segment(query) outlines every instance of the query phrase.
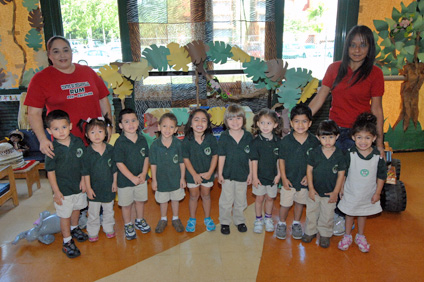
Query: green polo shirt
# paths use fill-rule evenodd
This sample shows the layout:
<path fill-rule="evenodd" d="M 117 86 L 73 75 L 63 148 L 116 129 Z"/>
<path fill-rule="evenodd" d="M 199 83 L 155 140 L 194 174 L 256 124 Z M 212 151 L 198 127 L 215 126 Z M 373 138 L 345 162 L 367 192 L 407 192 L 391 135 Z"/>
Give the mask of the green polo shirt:
<path fill-rule="evenodd" d="M 380 155 L 380 151 L 375 147 L 373 147 L 373 151 L 366 157 L 365 157 L 357 150 L 356 146 L 354 146 L 349 149 L 349 152 L 345 154 L 346 162 L 346 176 L 347 176 L 350 165 L 350 160 L 351 156 L 350 152 L 357 152 L 358 157 L 364 160 L 368 160 L 372 159 L 374 155 Z M 387 176 L 387 168 L 386 161 L 382 158 L 380 158 L 378 162 L 377 173 L 377 178 L 379 179 L 386 180 Z"/>
<path fill-rule="evenodd" d="M 174 191 L 180 188 L 180 183 L 181 175 L 180 164 L 183 163 L 182 150 L 182 143 L 177 137 L 173 136 L 172 142 L 169 148 L 164 146 L 160 137 L 153 142 L 150 149 L 150 163 L 157 166 L 156 176 L 158 188 L 158 192 L 169 192 Z"/>
<path fill-rule="evenodd" d="M 195 140 L 194 136 L 187 137 L 183 139 L 182 146 L 182 155 L 184 159 L 189 159 L 194 169 L 198 173 L 204 173 L 209 171 L 211 165 L 212 157 L 217 155 L 217 142 L 216 138 L 211 134 L 206 134 L 202 143 L 200 144 Z M 186 168 L 186 179 L 187 183 L 195 183 L 193 177 Z M 213 182 L 214 180 L 214 174 L 212 174 L 210 179 L 203 179 L 202 183 Z"/>
<path fill-rule="evenodd" d="M 272 139 L 268 139 L 259 134 L 252 140 L 251 146 L 250 159 L 258 161 L 258 177 L 262 185 L 273 185 L 274 178 L 278 173 L 277 163 L 279 154 L 279 138 L 274 135 Z"/>
<path fill-rule="evenodd" d="M 253 138 L 251 133 L 245 130 L 244 129 L 244 134 L 238 144 L 230 134 L 229 135 L 229 130 L 225 130 L 221 135 L 218 142 L 218 156 L 225 156 L 225 162 L 223 170 L 223 175 L 224 179 L 228 179 L 234 181 L 242 182 L 246 182 L 247 178 L 249 174 L 249 166 L 250 144 Z"/>
<path fill-rule="evenodd" d="M 283 138 L 280 143 L 279 152 L 279 158 L 284 159 L 285 163 L 285 170 L 287 178 L 289 179 L 295 189 L 298 191 L 302 188 L 308 188 L 306 186 L 299 184 L 306 175 L 307 159 L 308 152 L 321 144 L 315 136 L 308 132 L 308 136 L 302 145 L 295 139 L 292 131 L 291 133 Z"/>
<path fill-rule="evenodd" d="M 115 143 L 114 148 L 114 152 L 113 156 L 116 163 L 123 163 L 128 169 L 132 174 L 136 176 L 142 173 L 144 164 L 145 158 L 149 157 L 149 148 L 145 137 L 139 134 L 136 142 L 135 143 L 130 140 L 122 133 Z M 122 188 L 135 186 L 133 182 L 123 175 L 118 168 L 118 187 Z M 146 175 L 146 180 L 148 179 L 148 175 Z"/>
<path fill-rule="evenodd" d="M 346 171 L 346 160 L 344 155 L 341 149 L 337 148 L 333 153 L 328 160 L 322 151 L 322 147 L 318 146 L 310 152 L 307 160 L 308 164 L 313 167 L 313 181 L 314 189 L 316 190 L 320 197 L 330 197 L 324 193 L 328 193 L 333 192 L 336 184 L 339 171 Z"/>
<path fill-rule="evenodd" d="M 45 167 L 46 171 L 55 171 L 56 179 L 60 192 L 65 196 L 81 193 L 80 187 L 82 166 L 82 158 L 85 152 L 85 145 L 81 139 L 70 134 L 71 139 L 69 147 L 62 144 L 54 140 L 53 143 L 55 156 L 52 158 L 45 156 Z"/>
<path fill-rule="evenodd" d="M 110 202 L 115 199 L 115 194 L 112 190 L 113 179 L 113 175 L 117 170 L 116 164 L 113 160 L 113 148 L 110 144 L 106 144 L 106 148 L 102 156 L 97 152 L 90 146 L 88 146 L 85 153 L 83 157 L 83 166 L 82 175 L 89 175 L 90 179 L 91 187 L 96 195 L 95 199 L 89 201 L 100 202 L 104 202 L 102 203 Z"/>

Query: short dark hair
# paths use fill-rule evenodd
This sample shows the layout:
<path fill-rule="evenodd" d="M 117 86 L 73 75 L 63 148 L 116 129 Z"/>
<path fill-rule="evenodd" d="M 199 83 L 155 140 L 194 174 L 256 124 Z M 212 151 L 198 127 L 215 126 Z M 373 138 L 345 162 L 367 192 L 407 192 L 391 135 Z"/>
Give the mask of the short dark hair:
<path fill-rule="evenodd" d="M 309 120 L 311 121 L 312 119 L 312 112 L 310 108 L 305 104 L 304 103 L 300 103 L 293 107 L 290 113 L 290 119 L 293 120 L 295 116 L 300 115 L 306 115 Z"/>
<path fill-rule="evenodd" d="M 128 114 L 135 114 L 137 118 L 138 118 L 137 114 L 134 109 L 130 108 L 126 108 L 121 110 L 118 116 L 118 124 L 122 122 L 122 119 L 123 115 Z"/>
<path fill-rule="evenodd" d="M 178 125 L 178 121 L 175 115 L 171 112 L 166 112 L 168 113 L 164 113 L 160 118 L 158 124 L 160 125 L 163 121 L 166 117 L 167 118 L 175 122 L 175 126 L 177 127 Z"/>
<path fill-rule="evenodd" d="M 70 122 L 71 124 L 69 114 L 62 110 L 53 110 L 46 116 L 45 121 L 47 127 L 50 128 L 52 120 L 58 120 L 65 119 L 69 124 Z"/>
<path fill-rule="evenodd" d="M 323 136 L 334 135 L 336 136 L 340 134 L 339 128 L 336 123 L 332 120 L 325 120 L 321 121 L 317 128 L 316 133 L 317 136 Z"/>

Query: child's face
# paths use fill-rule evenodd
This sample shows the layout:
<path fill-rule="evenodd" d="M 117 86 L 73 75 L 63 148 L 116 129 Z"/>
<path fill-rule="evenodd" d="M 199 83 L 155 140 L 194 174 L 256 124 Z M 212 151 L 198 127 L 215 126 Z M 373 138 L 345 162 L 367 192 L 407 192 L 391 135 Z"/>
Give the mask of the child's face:
<path fill-rule="evenodd" d="M 339 135 L 320 135 L 322 136 L 318 136 L 318 138 L 322 146 L 322 147 L 327 148 L 333 148 L 335 145 L 337 139 Z"/>
<path fill-rule="evenodd" d="M 128 114 L 124 114 L 122 117 L 121 123 L 119 123 L 119 127 L 126 133 L 132 134 L 136 133 L 139 125 L 139 121 L 137 117 L 134 113 L 130 113 Z"/>
<path fill-rule="evenodd" d="M 237 131 L 242 129 L 243 127 L 243 117 L 239 116 L 234 116 L 236 117 L 231 117 L 227 119 L 227 123 L 230 130 L 232 130 Z"/>
<path fill-rule="evenodd" d="M 172 120 L 168 118 L 164 118 L 159 126 L 159 129 L 161 133 L 161 136 L 165 138 L 169 138 L 173 136 L 177 131 L 178 129 L 176 124 L 175 121 Z"/>
<path fill-rule="evenodd" d="M 267 135 L 272 134 L 273 130 L 277 127 L 277 124 L 271 117 L 267 116 L 262 116 L 257 123 L 257 125 L 259 128 L 262 134 L 263 134 Z"/>
<path fill-rule="evenodd" d="M 65 119 L 59 119 L 55 120 L 51 120 L 50 126 L 47 130 L 56 140 L 61 141 L 65 140 L 69 137 L 71 129 L 72 129 L 72 123 L 70 123 Z"/>
<path fill-rule="evenodd" d="M 191 125 L 191 127 L 195 133 L 202 134 L 204 133 L 207 128 L 208 124 L 208 120 L 206 116 L 203 112 L 197 112 L 193 117 Z"/>
<path fill-rule="evenodd" d="M 89 140 L 94 144 L 102 144 L 106 136 L 106 133 L 104 129 L 98 126 L 95 126 L 91 128 L 90 129 L 86 134 Z"/>
<path fill-rule="evenodd" d="M 312 122 L 307 116 L 303 114 L 304 115 L 297 115 L 292 118 L 294 119 L 291 119 L 290 123 L 294 131 L 299 134 L 302 134 L 307 132 L 312 123 Z"/>
<path fill-rule="evenodd" d="M 352 138 L 355 142 L 355 144 L 358 150 L 361 151 L 366 151 L 370 149 L 372 145 L 372 143 L 376 140 L 376 136 L 372 135 L 370 132 L 364 131 L 360 131 L 353 135 Z"/>
<path fill-rule="evenodd" d="M 11 135 L 10 138 L 11 141 L 13 142 L 17 142 L 21 141 L 21 138 L 15 135 Z"/>

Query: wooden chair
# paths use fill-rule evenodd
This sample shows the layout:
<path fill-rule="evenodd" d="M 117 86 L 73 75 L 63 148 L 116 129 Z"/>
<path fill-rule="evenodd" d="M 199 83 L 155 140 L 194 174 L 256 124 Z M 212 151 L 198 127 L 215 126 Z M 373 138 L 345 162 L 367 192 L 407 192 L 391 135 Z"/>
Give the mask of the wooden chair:
<path fill-rule="evenodd" d="M 16 187 L 15 179 L 13 170 L 11 166 L 8 166 L 0 170 L 0 179 L 4 178 L 4 177 L 8 176 L 9 180 L 9 189 L 7 192 L 0 196 L 0 205 L 3 205 L 7 200 L 12 199 L 15 206 L 19 206 L 19 202 Z"/>

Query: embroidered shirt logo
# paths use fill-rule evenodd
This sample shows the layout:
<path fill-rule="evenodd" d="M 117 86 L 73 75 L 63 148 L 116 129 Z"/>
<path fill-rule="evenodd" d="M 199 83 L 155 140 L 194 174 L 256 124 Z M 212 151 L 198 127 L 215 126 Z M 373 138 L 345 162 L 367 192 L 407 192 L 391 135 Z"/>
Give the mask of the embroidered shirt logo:
<path fill-rule="evenodd" d="M 250 149 L 249 145 L 245 145 L 247 146 L 244 148 L 245 153 L 250 153 Z"/>
<path fill-rule="evenodd" d="M 173 158 L 173 161 L 176 165 L 178 162 L 178 154 L 175 154 Z"/>
<path fill-rule="evenodd" d="M 367 169 L 363 169 L 360 171 L 360 175 L 364 177 L 368 176 L 369 174 L 369 170 Z"/>
<path fill-rule="evenodd" d="M 306 151 L 306 155 L 309 156 L 311 150 L 313 150 L 313 148 L 310 148 Z"/>
<path fill-rule="evenodd" d="M 145 148 L 143 147 L 140 151 L 141 156 L 145 157 L 146 153 L 145 155 Z"/>
<path fill-rule="evenodd" d="M 83 155 L 83 149 L 82 148 L 78 148 L 76 152 L 76 157 L 79 158 Z"/>
<path fill-rule="evenodd" d="M 212 148 L 208 147 L 204 149 L 204 153 L 209 156 L 211 153 L 211 149 Z"/>
<path fill-rule="evenodd" d="M 337 164 L 333 167 L 332 172 L 335 174 L 339 173 L 338 172 L 338 165 Z"/>
<path fill-rule="evenodd" d="M 110 159 L 108 159 L 108 166 L 111 167 L 112 165 L 112 160 Z"/>
<path fill-rule="evenodd" d="M 278 148 L 274 148 L 273 153 L 278 156 L 279 154 L 279 149 Z"/>

